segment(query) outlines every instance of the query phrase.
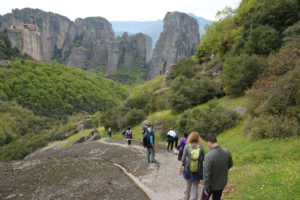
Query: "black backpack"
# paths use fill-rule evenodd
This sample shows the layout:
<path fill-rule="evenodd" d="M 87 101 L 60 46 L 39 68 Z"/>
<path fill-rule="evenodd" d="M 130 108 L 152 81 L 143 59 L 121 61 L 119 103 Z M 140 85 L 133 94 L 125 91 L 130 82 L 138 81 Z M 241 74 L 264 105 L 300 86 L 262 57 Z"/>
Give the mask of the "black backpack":
<path fill-rule="evenodd" d="M 154 136 L 150 133 L 146 133 L 143 137 L 143 143 L 144 147 L 150 148 L 152 146 L 150 140 L 150 136 Z"/>

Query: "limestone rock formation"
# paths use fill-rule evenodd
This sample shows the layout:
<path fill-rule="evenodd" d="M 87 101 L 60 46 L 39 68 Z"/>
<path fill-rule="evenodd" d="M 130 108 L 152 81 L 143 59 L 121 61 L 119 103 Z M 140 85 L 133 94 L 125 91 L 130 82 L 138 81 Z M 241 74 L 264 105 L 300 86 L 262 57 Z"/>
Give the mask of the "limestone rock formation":
<path fill-rule="evenodd" d="M 124 33 L 122 37 L 123 38 L 118 38 L 114 41 L 111 42 L 109 49 L 108 64 L 105 72 L 110 74 L 116 71 L 118 64 L 120 64 L 127 67 L 131 67 L 135 59 L 139 58 L 145 62 L 150 62 L 150 61 L 152 57 L 152 39 L 148 36 L 144 34 L 140 33 L 135 35 L 130 36 L 129 37 L 127 33 Z"/>
<path fill-rule="evenodd" d="M 156 44 L 153 54 L 153 57 L 149 76 L 151 79 L 158 75 L 162 74 L 166 72 L 166 67 L 179 61 L 183 57 L 189 57 L 194 54 L 195 51 L 200 42 L 200 37 L 198 25 L 197 21 L 195 19 L 184 13 L 176 12 L 168 12 L 164 19 L 163 31 L 160 35 L 159 39 Z"/>

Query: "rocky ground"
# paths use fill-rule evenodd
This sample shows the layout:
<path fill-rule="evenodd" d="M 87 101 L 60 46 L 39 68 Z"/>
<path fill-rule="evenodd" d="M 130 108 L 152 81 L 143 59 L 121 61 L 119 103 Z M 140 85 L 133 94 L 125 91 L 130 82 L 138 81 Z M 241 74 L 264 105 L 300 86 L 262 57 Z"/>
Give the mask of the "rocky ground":
<path fill-rule="evenodd" d="M 136 199 L 140 200 L 142 199 L 169 200 L 183 199 L 184 184 L 184 179 L 178 175 L 178 171 L 179 163 L 176 156 L 172 153 L 167 152 L 165 144 L 157 144 L 156 149 L 156 163 L 150 165 L 146 161 L 146 150 L 136 141 L 129 147 L 125 141 L 106 139 L 101 140 L 89 143 L 78 144 L 63 148 L 57 148 L 57 143 L 54 149 L 48 147 L 46 151 L 39 151 L 39 153 L 28 157 L 24 160 L 2 163 L 0 163 L 0 199 L 41 199 L 45 200 L 56 199 L 128 199 L 132 200 Z"/>

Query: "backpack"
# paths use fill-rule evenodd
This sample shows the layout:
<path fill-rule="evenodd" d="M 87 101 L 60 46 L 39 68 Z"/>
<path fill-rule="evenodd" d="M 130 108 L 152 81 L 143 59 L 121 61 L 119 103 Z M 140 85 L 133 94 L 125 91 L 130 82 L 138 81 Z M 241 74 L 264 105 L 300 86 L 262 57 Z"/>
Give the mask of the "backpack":
<path fill-rule="evenodd" d="M 201 154 L 201 148 L 198 144 L 196 149 L 193 149 L 191 146 L 190 149 L 190 165 L 189 163 L 190 172 L 199 172 L 199 163 L 201 159 L 202 155 Z"/>
<path fill-rule="evenodd" d="M 152 134 L 146 133 L 143 137 L 143 143 L 144 147 L 150 148 L 152 146 L 150 140 L 150 136 L 154 136 Z"/>
<path fill-rule="evenodd" d="M 132 130 L 127 130 L 127 139 L 132 139 Z"/>

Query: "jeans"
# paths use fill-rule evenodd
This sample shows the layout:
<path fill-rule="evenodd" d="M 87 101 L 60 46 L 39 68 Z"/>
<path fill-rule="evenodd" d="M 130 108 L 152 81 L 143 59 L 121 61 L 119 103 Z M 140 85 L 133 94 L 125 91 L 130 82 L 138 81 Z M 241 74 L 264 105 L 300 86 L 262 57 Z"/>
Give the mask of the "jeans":
<path fill-rule="evenodd" d="M 125 142 L 125 135 L 123 135 L 123 139 Z"/>
<path fill-rule="evenodd" d="M 212 200 L 221 200 L 222 195 L 222 191 L 224 190 L 211 190 L 208 192 L 208 196 L 205 195 L 204 191 L 203 191 L 201 200 L 209 200 L 209 199 L 212 194 Z"/>
<path fill-rule="evenodd" d="M 185 179 L 186 181 L 186 188 L 184 194 L 184 199 L 187 200 L 198 200 L 198 186 L 200 181 L 193 181 L 190 179 Z"/>
<path fill-rule="evenodd" d="M 147 159 L 148 163 L 154 163 L 155 155 L 155 150 L 151 147 L 147 147 Z"/>

